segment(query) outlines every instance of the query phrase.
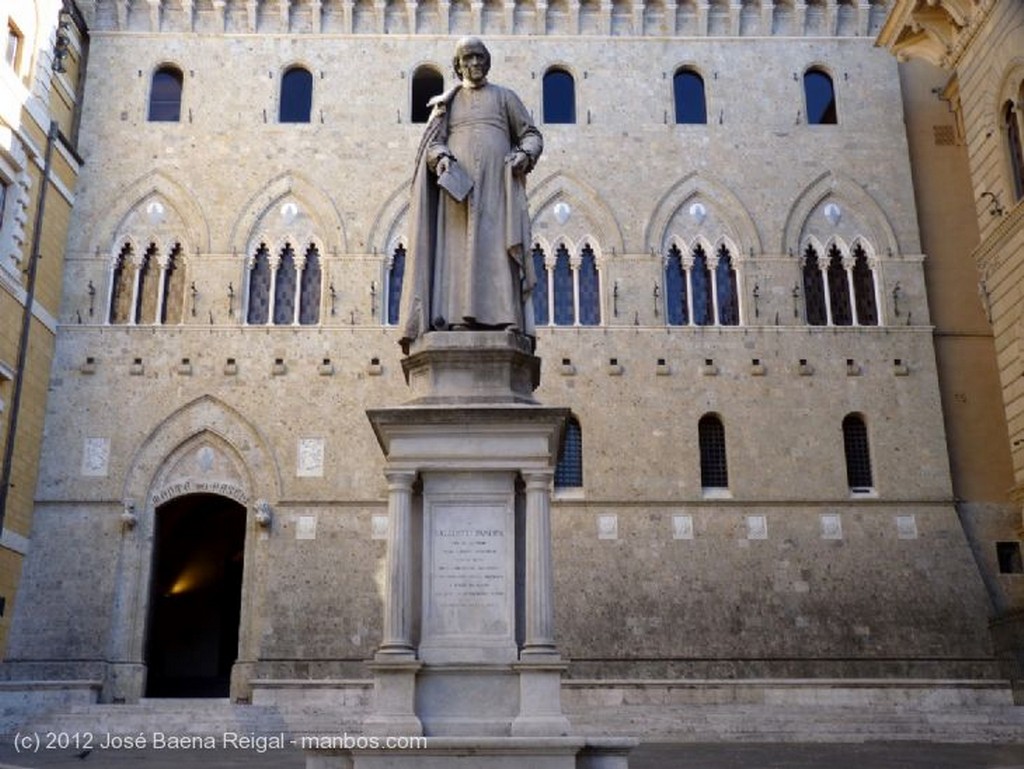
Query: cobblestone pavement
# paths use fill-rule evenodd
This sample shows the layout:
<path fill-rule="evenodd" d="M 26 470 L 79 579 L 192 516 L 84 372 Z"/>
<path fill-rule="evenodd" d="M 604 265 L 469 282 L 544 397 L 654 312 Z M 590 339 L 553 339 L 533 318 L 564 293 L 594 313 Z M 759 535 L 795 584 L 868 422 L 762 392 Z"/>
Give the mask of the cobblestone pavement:
<path fill-rule="evenodd" d="M 827 744 L 810 743 L 642 744 L 631 754 L 630 769 L 1024 769 L 1024 745 L 978 745 L 896 742 L 881 743 Z M 73 767 L 77 769 L 187 769 L 260 769 L 272 767 L 279 769 L 304 769 L 303 755 L 297 750 L 275 750 L 262 754 L 238 750 L 94 750 L 81 758 L 69 750 L 42 751 L 32 754 L 18 754 L 9 743 L 0 746 L 0 769 L 47 767 Z"/>

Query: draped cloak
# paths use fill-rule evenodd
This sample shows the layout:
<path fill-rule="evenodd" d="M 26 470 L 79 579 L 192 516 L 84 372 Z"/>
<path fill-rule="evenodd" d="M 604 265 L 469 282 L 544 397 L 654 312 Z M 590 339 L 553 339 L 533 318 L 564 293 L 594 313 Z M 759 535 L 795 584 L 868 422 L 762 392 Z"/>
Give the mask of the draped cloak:
<path fill-rule="evenodd" d="M 487 83 L 476 88 L 458 85 L 431 101 L 432 111 L 419 147 L 413 180 L 409 219 L 409 246 L 400 306 L 401 344 L 406 351 L 410 342 L 430 330 L 464 327 L 509 327 L 534 336 L 532 293 L 536 278 L 530 253 L 530 224 L 525 188 L 525 174 L 513 173 L 506 159 L 516 149 L 526 152 L 531 169 L 542 151 L 543 141 L 520 99 L 509 89 Z M 474 182 L 466 201 L 459 202 L 438 187 L 434 168 L 442 155 L 452 155 Z"/>

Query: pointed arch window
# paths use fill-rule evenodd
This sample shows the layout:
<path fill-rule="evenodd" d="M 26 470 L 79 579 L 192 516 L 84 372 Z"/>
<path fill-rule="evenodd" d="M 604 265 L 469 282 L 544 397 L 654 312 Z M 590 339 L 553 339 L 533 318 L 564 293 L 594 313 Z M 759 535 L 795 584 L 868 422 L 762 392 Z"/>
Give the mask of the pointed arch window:
<path fill-rule="evenodd" d="M 717 253 L 718 260 L 715 269 L 715 286 L 717 302 L 718 321 L 720 325 L 739 325 L 739 309 L 736 271 L 733 266 L 732 257 L 726 246 L 721 245 Z"/>
<path fill-rule="evenodd" d="M 600 280 L 594 253 L 591 247 L 588 243 L 582 250 L 578 273 L 579 289 L 579 319 L 580 325 L 599 325 L 601 321 Z"/>
<path fill-rule="evenodd" d="M 282 250 L 274 277 L 273 310 L 273 324 L 278 325 L 287 325 L 293 322 L 295 316 L 296 268 L 294 251 L 289 243 Z"/>
<path fill-rule="evenodd" d="M 532 257 L 537 281 L 532 293 L 535 323 L 538 326 L 550 324 L 549 301 L 549 283 L 544 250 L 536 243 L 532 252 Z"/>
<path fill-rule="evenodd" d="M 389 325 L 397 325 L 399 321 L 399 316 L 403 286 L 406 260 L 406 251 L 402 244 L 398 244 L 393 253 L 387 276 L 387 299 L 388 303 L 387 314 L 387 321 Z"/>
<path fill-rule="evenodd" d="M 829 251 L 827 272 L 829 299 L 831 313 L 832 325 L 847 326 L 853 324 L 852 310 L 850 298 L 850 282 L 842 255 L 834 244 Z"/>
<path fill-rule="evenodd" d="M 297 252 L 290 243 L 286 243 L 277 255 L 272 254 L 265 244 L 261 244 L 253 257 L 249 260 L 246 321 L 250 325 L 264 325 L 270 323 L 274 325 L 313 324 L 319 323 L 322 285 L 322 274 L 319 251 L 315 245 L 310 244 L 304 252 Z"/>
<path fill-rule="evenodd" d="M 701 486 L 705 489 L 717 489 L 728 488 L 728 474 L 724 426 L 720 417 L 715 414 L 706 414 L 699 419 L 698 427 L 701 479 Z"/>
<path fill-rule="evenodd" d="M 673 80 L 674 94 L 675 120 L 677 124 L 707 124 L 707 116 L 704 79 L 695 70 L 683 68 L 676 72 Z"/>
<path fill-rule="evenodd" d="M 566 424 L 565 434 L 559 455 L 554 477 L 554 485 L 556 489 L 567 488 L 581 488 L 583 484 L 583 452 L 582 431 L 578 419 L 574 416 L 570 416 Z"/>
<path fill-rule="evenodd" d="M 313 79 L 311 73 L 302 66 L 294 66 L 285 70 L 281 78 L 279 116 L 279 123 L 309 123 L 311 119 Z"/>
<path fill-rule="evenodd" d="M 182 251 L 180 244 L 176 244 L 170 251 L 163 273 L 163 293 L 161 305 L 161 324 L 178 324 L 182 322 L 184 312 L 185 278 Z"/>
<path fill-rule="evenodd" d="M 832 77 L 822 70 L 817 68 L 811 68 L 804 75 L 804 88 L 807 123 L 812 125 L 837 124 L 837 111 L 834 87 Z"/>
<path fill-rule="evenodd" d="M 136 275 L 136 267 L 133 255 L 133 250 L 131 244 L 125 244 L 116 258 L 112 268 L 108 322 L 112 324 L 127 324 L 133 321 L 132 313 Z"/>
<path fill-rule="evenodd" d="M 1009 158 L 1012 190 L 1015 202 L 1024 199 L 1024 144 L 1020 126 L 1013 101 L 1007 101 L 1004 106 L 1002 118 L 1004 138 Z M 1020 97 L 1024 98 L 1024 84 L 1022 84 Z"/>
<path fill-rule="evenodd" d="M 714 325 L 714 302 L 710 272 L 708 266 L 708 258 L 702 246 L 698 245 L 693 250 L 692 266 L 690 272 L 690 283 L 692 298 L 692 316 L 694 325 Z"/>
<path fill-rule="evenodd" d="M 805 252 L 802 273 L 806 323 L 815 326 L 823 326 L 828 324 L 828 314 L 826 304 L 824 280 L 817 252 L 812 246 L 808 246 Z"/>
<path fill-rule="evenodd" d="M 856 321 L 860 325 L 879 325 L 879 320 L 877 306 L 875 276 L 863 247 L 859 243 L 854 249 L 853 255 L 854 259 L 852 271 L 852 276 Z"/>
<path fill-rule="evenodd" d="M 316 325 L 320 319 L 321 289 L 322 275 L 319 252 L 315 245 L 311 245 L 306 252 L 300 281 L 299 320 L 300 325 Z"/>
<path fill-rule="evenodd" d="M 431 109 L 428 105 L 431 99 L 441 94 L 444 89 L 444 79 L 440 72 L 434 67 L 430 65 L 421 65 L 415 72 L 412 79 L 411 100 L 410 114 L 412 123 L 427 123 Z"/>
<path fill-rule="evenodd" d="M 560 245 L 556 250 L 555 263 L 553 275 L 554 325 L 575 325 L 575 317 L 574 284 L 569 252 L 565 245 Z"/>
<path fill-rule="evenodd" d="M 155 244 L 151 244 L 144 254 L 138 269 L 138 287 L 134 310 L 134 322 L 141 324 L 153 324 L 157 322 L 158 296 L 160 281 L 160 266 L 157 262 L 157 249 Z"/>
<path fill-rule="evenodd" d="M 666 259 L 665 274 L 666 316 L 668 325 L 675 326 L 686 325 L 689 321 L 687 278 L 683 264 L 682 255 L 678 247 L 674 245 L 670 248 Z"/>
<path fill-rule="evenodd" d="M 180 122 L 183 89 L 183 75 L 181 70 L 176 67 L 168 65 L 157 69 L 152 76 L 148 109 L 148 122 Z"/>
<path fill-rule="evenodd" d="M 269 260 L 269 251 L 265 245 L 261 245 L 254 256 L 249 272 L 249 285 L 247 319 L 247 324 L 258 325 L 266 324 L 269 318 L 270 296 L 270 291 L 272 275 Z"/>
<path fill-rule="evenodd" d="M 845 416 L 842 425 L 848 485 L 852 493 L 872 491 L 873 483 L 868 435 L 864 418 L 859 414 L 852 413 Z"/>
<path fill-rule="evenodd" d="M 543 80 L 543 115 L 544 123 L 551 124 L 572 124 L 576 123 L 575 100 L 575 85 L 573 76 L 563 68 L 552 68 L 545 73 Z"/>
<path fill-rule="evenodd" d="M 184 292 L 184 274 L 180 244 L 176 243 L 165 257 L 155 243 L 150 243 L 141 257 L 136 257 L 132 245 L 127 242 L 122 248 L 112 268 L 110 287 L 110 304 L 107 321 L 112 324 L 151 324 L 181 323 Z"/>

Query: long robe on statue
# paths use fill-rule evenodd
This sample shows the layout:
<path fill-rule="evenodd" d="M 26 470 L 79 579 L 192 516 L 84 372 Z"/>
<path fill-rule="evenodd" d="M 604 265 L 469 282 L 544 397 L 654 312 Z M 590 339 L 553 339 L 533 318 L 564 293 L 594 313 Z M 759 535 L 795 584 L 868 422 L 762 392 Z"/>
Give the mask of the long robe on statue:
<path fill-rule="evenodd" d="M 413 183 L 410 213 L 411 239 L 400 309 L 403 347 L 431 329 L 474 328 L 512 328 L 530 336 L 534 334 L 531 293 L 536 280 L 530 253 L 530 226 L 524 175 L 513 172 L 506 159 L 517 148 L 528 156 L 531 169 L 543 149 L 542 138 L 521 100 L 509 89 L 487 83 L 475 88 L 459 85 L 432 101 L 433 111 L 422 140 Z M 452 156 L 474 183 L 469 195 L 461 202 L 439 188 L 434 170 L 440 157 Z"/>

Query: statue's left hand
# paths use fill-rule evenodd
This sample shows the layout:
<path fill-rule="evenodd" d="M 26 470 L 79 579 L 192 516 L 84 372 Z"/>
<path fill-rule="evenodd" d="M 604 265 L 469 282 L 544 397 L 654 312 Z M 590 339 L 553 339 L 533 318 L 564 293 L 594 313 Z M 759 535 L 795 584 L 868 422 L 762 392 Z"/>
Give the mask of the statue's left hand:
<path fill-rule="evenodd" d="M 524 174 L 529 170 L 530 164 L 529 156 L 521 150 L 517 150 L 506 156 L 506 162 L 510 164 L 513 171 L 517 173 Z"/>

